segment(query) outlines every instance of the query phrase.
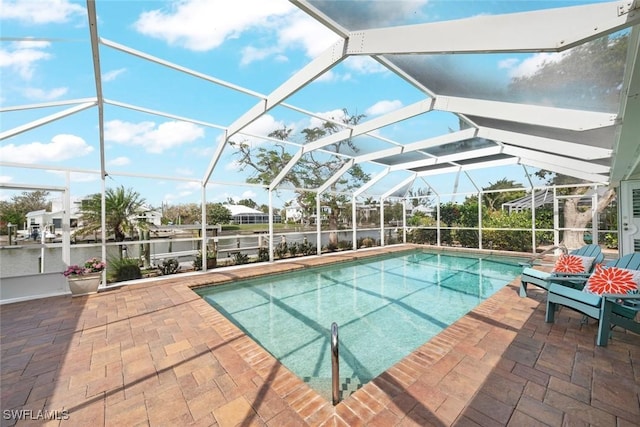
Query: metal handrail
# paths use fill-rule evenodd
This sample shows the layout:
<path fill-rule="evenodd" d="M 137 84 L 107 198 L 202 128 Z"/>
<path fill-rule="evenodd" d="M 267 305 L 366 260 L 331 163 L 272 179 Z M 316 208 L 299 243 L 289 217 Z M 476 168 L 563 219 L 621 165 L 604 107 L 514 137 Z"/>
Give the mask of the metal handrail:
<path fill-rule="evenodd" d="M 539 259 L 557 249 L 560 249 L 565 256 L 568 252 L 568 250 L 565 246 L 561 244 L 561 245 L 554 246 L 538 254 L 526 262 L 520 263 L 523 266 L 529 266 L 533 265 L 535 260 Z"/>
<path fill-rule="evenodd" d="M 334 321 L 331 326 L 331 350 L 332 372 L 332 399 L 333 405 L 337 405 L 340 401 L 339 372 L 339 361 L 338 330 L 338 326 Z"/>

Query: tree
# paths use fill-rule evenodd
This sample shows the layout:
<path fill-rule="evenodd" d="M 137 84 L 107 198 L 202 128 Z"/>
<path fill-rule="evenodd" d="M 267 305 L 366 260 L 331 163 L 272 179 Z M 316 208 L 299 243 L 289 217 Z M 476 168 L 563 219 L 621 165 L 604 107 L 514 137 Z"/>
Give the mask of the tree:
<path fill-rule="evenodd" d="M 585 244 L 584 237 L 584 231 L 578 230 L 586 227 L 591 220 L 594 207 L 590 205 L 586 207 L 579 204 L 582 195 L 586 193 L 589 187 L 576 187 L 572 188 L 562 188 L 558 190 L 561 195 L 571 195 L 576 197 L 570 197 L 565 199 L 563 212 L 564 228 L 562 243 L 569 249 L 579 248 Z M 535 174 L 542 178 L 547 178 L 548 185 L 556 185 L 584 183 L 584 181 L 561 175 L 545 170 L 541 170 Z M 611 202 L 615 197 L 615 191 L 610 188 L 599 199 L 595 209 L 597 213 L 602 212 Z"/>
<path fill-rule="evenodd" d="M 557 61 L 548 61 L 542 64 L 534 74 L 526 76 L 514 78 L 509 87 L 511 94 L 521 99 L 540 99 L 540 93 L 544 94 L 546 102 L 552 101 L 556 106 L 602 111 L 617 111 L 622 83 L 628 45 L 628 33 L 620 36 L 605 36 L 569 50 Z"/>
<path fill-rule="evenodd" d="M 26 214 L 33 211 L 42 210 L 51 210 L 51 203 L 47 199 L 49 192 L 40 190 L 30 192 L 24 192 L 19 195 L 12 196 L 11 201 L 0 201 L 0 220 L 4 223 L 10 223 L 18 225 L 24 224 L 26 221 Z"/>
<path fill-rule="evenodd" d="M 200 205 L 193 203 L 186 204 L 167 206 L 163 209 L 163 223 L 170 223 L 178 225 L 187 224 L 200 224 L 202 215 Z"/>
<path fill-rule="evenodd" d="M 343 156 L 330 155 L 325 152 L 341 153 L 348 152 L 357 153 L 359 149 L 353 144 L 352 139 L 348 138 L 323 147 L 325 153 L 309 152 L 302 156 L 282 181 L 291 185 L 296 189 L 296 199 L 305 214 L 315 211 L 316 193 L 302 190 L 299 188 L 312 189 L 318 188 L 336 173 L 349 159 Z M 276 144 L 267 149 L 263 147 L 252 148 L 248 143 L 229 143 L 236 147 L 241 168 L 250 167 L 254 173 L 246 182 L 270 185 L 276 176 L 286 167 L 293 157 L 285 148 L 284 144 Z M 329 229 L 333 231 L 338 230 L 338 221 L 345 205 L 349 202 L 346 196 L 337 193 L 338 188 L 348 191 L 361 185 L 369 179 L 369 175 L 365 173 L 359 165 L 353 165 L 346 174 L 331 185 L 329 191 L 322 194 L 321 206 L 328 208 Z M 340 131 L 343 127 L 336 124 L 334 121 L 326 121 L 317 127 L 303 129 L 300 133 L 306 145 L 307 144 Z M 285 141 L 295 138 L 292 129 L 284 127 L 270 133 L 269 137 Z M 352 115 L 343 108 L 343 116 L 338 119 L 346 126 L 357 125 L 365 115 Z M 337 245 L 337 233 L 333 232 L 330 236 L 330 244 Z"/>
<path fill-rule="evenodd" d="M 231 211 L 220 203 L 207 203 L 207 224 L 228 224 L 232 220 L 232 216 Z"/>
<path fill-rule="evenodd" d="M 486 207 L 491 210 L 496 210 L 501 208 L 502 204 L 512 200 L 524 197 L 526 193 L 523 189 L 522 191 L 496 192 L 483 193 L 482 200 Z M 506 178 L 502 178 L 494 183 L 489 182 L 489 186 L 483 187 L 483 191 L 500 190 L 518 188 L 522 188 L 522 185 Z"/>
<path fill-rule="evenodd" d="M 143 208 L 145 201 L 138 193 L 131 189 L 126 189 L 122 186 L 115 189 L 109 188 L 105 190 L 105 215 L 107 232 L 113 233 L 115 241 L 120 242 L 124 241 L 127 235 L 132 233 L 137 228 L 145 228 L 147 225 L 143 222 L 138 222 L 136 218 Z M 80 212 L 82 224 L 78 231 L 82 236 L 100 230 L 102 226 L 102 208 L 101 193 L 91 194 L 87 199 L 82 201 Z"/>
<path fill-rule="evenodd" d="M 236 203 L 234 204 L 241 205 L 251 208 L 256 209 L 258 208 L 258 207 L 257 203 L 251 199 L 241 199 Z"/>

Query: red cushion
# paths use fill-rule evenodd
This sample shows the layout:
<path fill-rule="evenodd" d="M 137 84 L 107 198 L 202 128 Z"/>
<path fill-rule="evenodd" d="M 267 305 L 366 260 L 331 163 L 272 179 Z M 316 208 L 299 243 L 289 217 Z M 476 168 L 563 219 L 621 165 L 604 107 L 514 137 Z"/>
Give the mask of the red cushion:
<path fill-rule="evenodd" d="M 613 294 L 634 294 L 639 292 L 640 286 L 640 271 L 626 269 L 615 267 L 608 267 L 597 265 L 595 271 L 588 280 L 586 285 L 583 291 L 600 295 L 604 293 Z"/>

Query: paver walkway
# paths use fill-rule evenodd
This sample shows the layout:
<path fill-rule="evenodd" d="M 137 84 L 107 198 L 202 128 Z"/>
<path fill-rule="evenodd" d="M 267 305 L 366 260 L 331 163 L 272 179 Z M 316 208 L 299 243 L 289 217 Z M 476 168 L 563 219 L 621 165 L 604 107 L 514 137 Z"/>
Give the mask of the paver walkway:
<path fill-rule="evenodd" d="M 595 322 L 581 326 L 580 315 L 563 308 L 552 325 L 544 323 L 544 294 L 534 290 L 531 298 L 519 298 L 516 280 L 426 344 L 334 407 L 281 365 L 197 295 L 189 287 L 300 268 L 402 249 L 396 247 L 362 251 L 201 274 L 173 276 L 168 280 L 128 286 L 87 297 L 57 297 L 0 306 L 1 380 L 2 425 L 43 425 L 42 418 L 57 418 L 46 425 L 93 426 L 394 426 L 545 426 L 627 426 L 640 425 L 640 336 L 617 329 L 607 348 L 594 346 Z"/>

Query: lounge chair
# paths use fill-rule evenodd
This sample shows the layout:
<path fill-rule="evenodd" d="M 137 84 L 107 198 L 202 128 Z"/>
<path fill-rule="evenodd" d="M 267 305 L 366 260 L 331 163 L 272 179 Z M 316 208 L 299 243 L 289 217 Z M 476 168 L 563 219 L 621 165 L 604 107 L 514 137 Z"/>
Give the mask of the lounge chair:
<path fill-rule="evenodd" d="M 596 265 L 604 260 L 604 256 L 599 245 L 595 244 L 590 244 L 569 252 L 569 255 L 581 257 L 593 258 L 591 264 L 582 272 L 576 272 L 572 273 L 568 272 L 548 272 L 536 269 L 530 266 L 523 269 L 521 276 L 521 281 L 519 293 L 521 297 L 527 297 L 527 285 L 531 284 L 539 287 L 548 290 L 550 283 L 559 277 L 575 277 L 579 279 L 576 282 L 564 281 L 563 285 L 578 287 L 585 282 L 582 279 L 588 278 Z"/>
<path fill-rule="evenodd" d="M 619 326 L 636 333 L 640 334 L 640 323 L 635 319 L 640 309 L 640 294 L 637 286 L 640 281 L 640 253 L 634 253 L 607 263 L 605 268 L 598 267 L 587 282 L 585 289 L 579 290 L 556 283 L 551 283 L 547 293 L 546 322 L 553 323 L 557 309 L 561 305 L 580 312 L 589 317 L 596 319 L 599 323 L 596 341 L 597 346 L 606 346 L 611 335 L 611 329 L 615 326 Z M 603 293 L 599 295 L 588 292 L 591 280 L 597 283 L 598 276 L 608 267 L 617 267 L 621 269 L 632 270 L 632 280 L 636 287 L 635 291 L 629 283 L 629 279 L 625 281 L 628 293 Z M 617 285 L 605 284 L 604 288 Z M 611 277 L 601 276 L 604 280 Z"/>

